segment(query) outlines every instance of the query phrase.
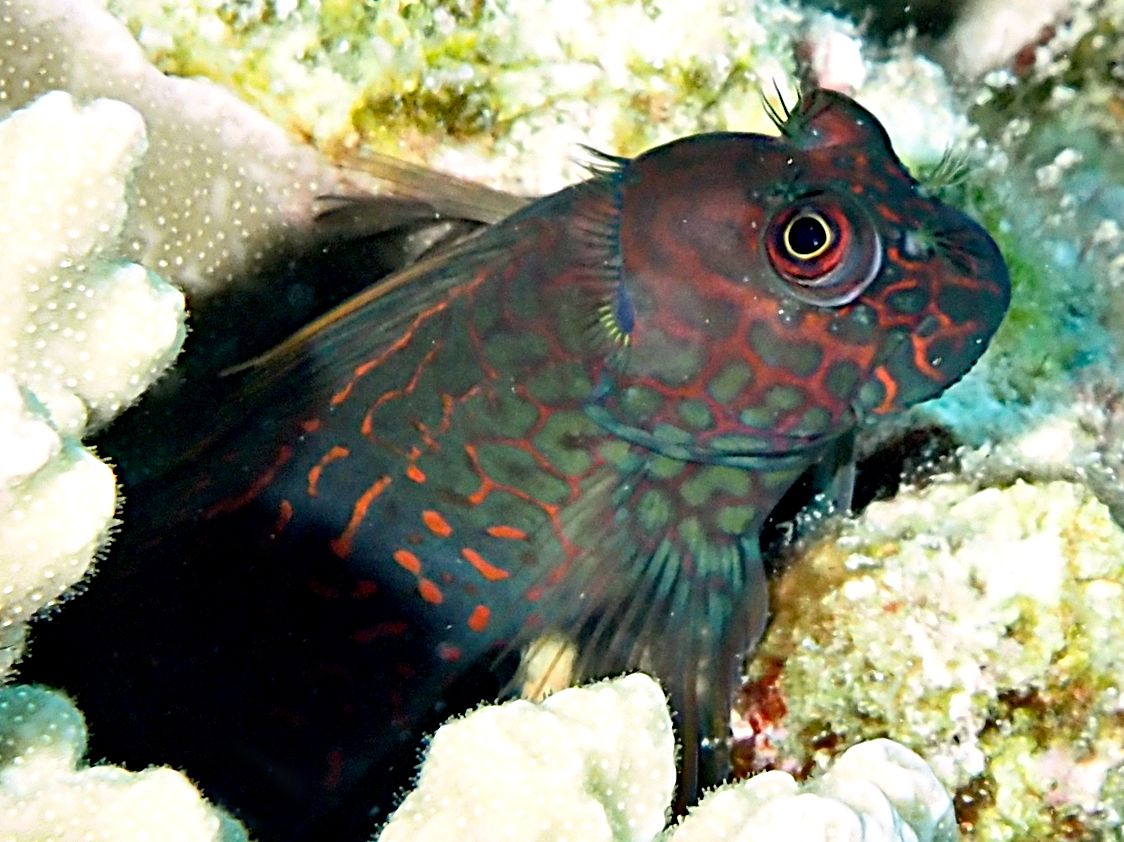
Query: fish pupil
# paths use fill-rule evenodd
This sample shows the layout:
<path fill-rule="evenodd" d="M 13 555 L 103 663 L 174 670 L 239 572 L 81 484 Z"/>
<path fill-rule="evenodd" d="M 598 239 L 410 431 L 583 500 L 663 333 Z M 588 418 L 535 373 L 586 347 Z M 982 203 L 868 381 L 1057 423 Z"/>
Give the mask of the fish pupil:
<path fill-rule="evenodd" d="M 823 221 L 818 215 L 804 214 L 793 220 L 788 227 L 786 239 L 789 249 L 796 257 L 806 259 L 816 256 L 824 250 L 829 240 L 829 233 Z"/>

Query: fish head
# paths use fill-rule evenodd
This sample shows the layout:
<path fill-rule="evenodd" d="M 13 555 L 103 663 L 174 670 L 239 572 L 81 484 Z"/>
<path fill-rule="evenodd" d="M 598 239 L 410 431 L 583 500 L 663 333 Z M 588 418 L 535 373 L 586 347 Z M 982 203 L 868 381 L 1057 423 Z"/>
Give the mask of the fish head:
<path fill-rule="evenodd" d="M 736 133 L 699 134 L 655 148 L 624 165 L 618 176 L 620 280 L 609 312 L 625 346 L 609 371 L 598 399 L 599 412 L 621 435 L 675 455 L 707 461 L 802 452 L 836 436 L 868 418 L 888 416 L 941 393 L 974 365 L 1002 320 L 1010 299 L 1009 272 L 992 238 L 969 217 L 929 196 L 896 157 L 886 131 L 871 113 L 843 94 L 815 89 L 781 123 L 781 137 Z"/>

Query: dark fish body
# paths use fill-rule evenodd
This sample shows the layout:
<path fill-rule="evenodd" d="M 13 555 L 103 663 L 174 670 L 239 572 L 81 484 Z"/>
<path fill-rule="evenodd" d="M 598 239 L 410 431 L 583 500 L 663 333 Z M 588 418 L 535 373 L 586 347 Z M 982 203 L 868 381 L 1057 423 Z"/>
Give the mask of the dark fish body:
<path fill-rule="evenodd" d="M 637 667 L 653 671 L 669 689 L 682 741 L 685 790 L 721 775 L 729 706 L 740 658 L 764 630 L 768 602 L 758 534 L 776 503 L 808 466 L 837 456 L 856 426 L 937 395 L 972 366 L 1002 318 L 1010 295 L 1006 269 L 988 234 L 961 214 L 926 197 L 897 160 L 875 118 L 842 95 L 814 90 L 784 124 L 782 138 L 730 133 L 691 136 L 629 160 L 608 158 L 594 178 L 541 200 L 361 293 L 236 374 L 237 398 L 206 412 L 177 469 L 129 490 L 125 531 L 87 594 L 36 631 L 28 677 L 64 685 L 91 718 L 91 732 L 119 736 L 140 758 L 183 765 L 208 791 L 247 817 L 265 839 L 301 839 L 321 833 L 334 816 L 376 802 L 391 759 L 411 747 L 474 667 L 547 629 L 578 640 L 580 675 L 594 676 Z M 35 665 L 54 646 L 66 668 Z"/>

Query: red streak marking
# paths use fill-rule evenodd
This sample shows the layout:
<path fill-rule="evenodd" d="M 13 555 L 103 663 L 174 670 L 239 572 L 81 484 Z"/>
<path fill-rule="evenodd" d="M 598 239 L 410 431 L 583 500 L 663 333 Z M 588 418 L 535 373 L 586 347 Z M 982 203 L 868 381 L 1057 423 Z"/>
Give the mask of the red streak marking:
<path fill-rule="evenodd" d="M 410 379 L 405 386 L 400 389 L 390 390 L 381 394 L 367 412 L 362 420 L 360 429 L 364 436 L 369 436 L 373 430 L 373 415 L 379 407 L 393 399 L 413 393 L 422 375 L 442 346 L 442 342 L 435 342 L 431 348 L 417 365 Z"/>
<path fill-rule="evenodd" d="M 486 266 L 478 272 L 471 282 L 455 288 L 444 298 L 429 308 L 418 313 L 399 338 L 392 343 L 380 354 L 356 367 L 353 371 L 352 379 L 340 390 L 331 397 L 330 402 L 333 406 L 338 405 L 346 400 L 358 381 L 370 371 L 384 362 L 393 354 L 405 347 L 411 342 L 418 327 L 431 317 L 445 310 L 453 299 L 459 295 L 470 293 L 480 286 L 490 273 Z"/>
<path fill-rule="evenodd" d="M 320 419 L 316 418 L 311 418 L 301 423 L 301 430 L 307 433 L 312 433 L 319 429 L 321 425 Z"/>
<path fill-rule="evenodd" d="M 372 502 L 384 491 L 391 481 L 390 476 L 383 476 L 378 480 L 363 493 L 354 505 L 349 523 L 341 535 L 330 542 L 331 549 L 338 557 L 347 558 L 351 552 L 354 535 L 366 514 Z"/>
<path fill-rule="evenodd" d="M 545 592 L 545 588 L 541 586 L 535 586 L 528 589 L 524 594 L 525 599 L 530 602 L 536 602 L 541 599 Z"/>
<path fill-rule="evenodd" d="M 412 574 L 416 575 L 420 574 L 421 567 L 421 563 L 416 554 L 408 550 L 402 549 L 398 549 L 393 553 L 393 557 L 396 563 Z"/>
<path fill-rule="evenodd" d="M 274 526 L 274 531 L 278 533 L 283 532 L 291 520 L 294 512 L 292 504 L 287 500 L 283 499 L 280 503 L 278 516 Z"/>
<path fill-rule="evenodd" d="M 887 414 L 893 411 L 894 407 L 894 402 L 897 392 L 897 385 L 893 378 L 885 368 L 880 366 L 872 372 L 878 380 L 882 383 L 886 391 L 885 397 L 882 403 L 872 411 L 878 414 Z"/>
<path fill-rule="evenodd" d="M 420 484 L 426 482 L 426 476 L 424 472 L 415 465 L 412 464 L 407 467 L 406 476 L 413 481 Z"/>
<path fill-rule="evenodd" d="M 353 641 L 360 644 L 366 644 L 380 638 L 391 637 L 398 637 L 405 634 L 409 627 L 405 621 L 389 621 L 380 623 L 368 628 L 354 631 L 350 636 Z"/>
<path fill-rule="evenodd" d="M 912 334 L 911 339 L 913 346 L 913 351 L 914 363 L 918 370 L 927 377 L 935 381 L 941 381 L 943 378 L 941 372 L 930 363 L 928 349 L 928 343 L 920 337 Z"/>
<path fill-rule="evenodd" d="M 342 782 L 342 769 L 344 764 L 345 758 L 344 752 L 339 749 L 330 749 L 327 755 L 327 760 L 328 770 L 323 782 L 324 788 L 330 790 L 335 788 Z"/>
<path fill-rule="evenodd" d="M 308 482 L 307 493 L 310 497 L 316 497 L 318 493 L 318 482 L 325 467 L 330 463 L 349 456 L 349 449 L 339 446 L 333 446 L 319 461 L 318 463 L 309 470 L 307 477 Z"/>
<path fill-rule="evenodd" d="M 566 535 L 562 527 L 561 516 L 562 506 L 558 504 L 547 504 L 522 489 L 497 483 L 485 473 L 479 461 L 476 447 L 471 444 L 465 444 L 464 449 L 472 464 L 474 472 L 480 477 L 481 486 L 466 499 L 473 506 L 478 505 L 494 491 L 504 491 L 541 509 L 550 520 L 553 532 L 567 558 L 574 559 L 580 550 Z M 561 474 L 548 463 L 536 452 L 531 452 L 536 461 L 551 473 L 564 479 L 570 487 L 570 501 L 576 500 L 580 493 L 580 482 L 579 478 Z"/>
<path fill-rule="evenodd" d="M 322 599 L 334 599 L 340 596 L 340 591 L 334 587 L 326 584 L 317 580 L 310 580 L 308 586 L 310 591 Z"/>
<path fill-rule="evenodd" d="M 447 538 L 452 534 L 452 528 L 440 514 L 432 510 L 427 510 L 422 513 L 422 518 L 425 525 L 429 530 L 440 537 Z"/>
<path fill-rule="evenodd" d="M 351 595 L 355 598 L 362 599 L 367 598 L 375 594 L 378 588 L 375 582 L 368 580 L 360 580 L 356 582 Z"/>
<path fill-rule="evenodd" d="M 469 628 L 476 632 L 483 632 L 487 627 L 490 621 L 491 611 L 487 606 L 478 603 L 473 610 L 467 621 Z"/>
<path fill-rule="evenodd" d="M 462 555 L 487 581 L 499 581 L 510 577 L 510 572 L 491 564 L 476 551 L 470 548 L 466 547 L 461 550 Z"/>
<path fill-rule="evenodd" d="M 443 593 L 435 583 L 428 579 L 422 578 L 418 584 L 418 591 L 424 601 L 436 605 L 443 603 Z"/>
<path fill-rule="evenodd" d="M 486 529 L 486 533 L 494 537 L 512 540 L 525 540 L 527 537 L 527 533 L 520 529 L 505 525 L 493 525 Z"/>
<path fill-rule="evenodd" d="M 246 492 L 239 496 L 221 501 L 206 511 L 204 517 L 208 518 L 220 513 L 235 511 L 255 499 L 273 480 L 278 470 L 290 460 L 293 454 L 293 449 L 288 446 L 282 446 L 279 451 L 272 465 L 257 478 Z"/>

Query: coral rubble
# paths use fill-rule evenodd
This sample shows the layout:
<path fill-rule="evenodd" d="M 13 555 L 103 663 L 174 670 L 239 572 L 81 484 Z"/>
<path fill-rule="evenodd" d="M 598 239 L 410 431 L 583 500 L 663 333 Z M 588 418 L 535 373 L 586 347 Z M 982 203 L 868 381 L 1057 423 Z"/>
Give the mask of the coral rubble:
<path fill-rule="evenodd" d="M 917 751 L 961 801 L 961 819 L 977 840 L 1095 838 L 1117 824 L 1124 808 L 1114 776 L 1124 760 L 1119 677 L 1124 669 L 1124 652 L 1117 643 L 1124 635 L 1124 531 L 1085 487 L 1059 481 L 979 489 L 962 482 L 942 482 L 871 505 L 862 515 L 819 541 L 776 587 L 777 617 L 761 648 L 753 674 L 782 698 L 785 713 L 771 718 L 756 749 L 768 752 L 769 763 L 797 769 L 823 764 L 841 745 L 885 735 Z"/>

